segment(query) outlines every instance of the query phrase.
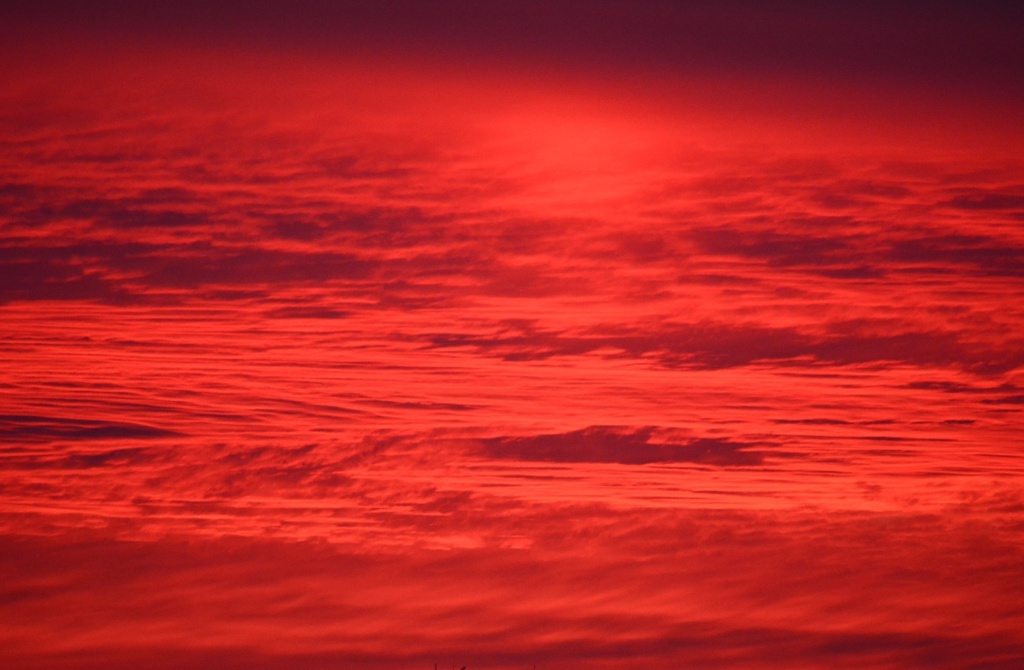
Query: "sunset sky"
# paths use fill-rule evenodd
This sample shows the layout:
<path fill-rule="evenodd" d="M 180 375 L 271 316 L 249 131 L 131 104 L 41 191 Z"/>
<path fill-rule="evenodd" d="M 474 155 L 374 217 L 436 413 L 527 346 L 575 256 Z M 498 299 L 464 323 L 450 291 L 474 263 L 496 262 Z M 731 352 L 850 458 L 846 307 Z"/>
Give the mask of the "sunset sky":
<path fill-rule="evenodd" d="M 13 669 L 144 668 L 611 670 L 1021 669 L 1024 655 L 1024 5 L 941 2 L 400 1 L 254 2 L 2 2 L 0 18 L 0 666 Z"/>

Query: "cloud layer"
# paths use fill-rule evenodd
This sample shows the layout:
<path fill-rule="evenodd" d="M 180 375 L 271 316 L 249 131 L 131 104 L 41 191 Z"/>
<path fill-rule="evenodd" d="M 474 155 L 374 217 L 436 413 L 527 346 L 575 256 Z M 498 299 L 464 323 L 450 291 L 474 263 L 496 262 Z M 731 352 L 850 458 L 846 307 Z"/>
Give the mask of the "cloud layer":
<path fill-rule="evenodd" d="M 11 667 L 505 668 L 1010 668 L 1024 653 L 1020 600 L 1024 462 L 1020 453 L 1024 388 L 1024 192 L 1014 103 L 1021 60 L 1013 13 L 992 21 L 986 7 L 930 17 L 917 42 L 895 37 L 914 10 L 797 11 L 795 4 L 766 24 L 756 7 L 602 3 L 580 16 L 574 3 L 527 4 L 511 17 L 474 3 L 444 3 L 434 12 L 391 1 L 371 7 L 313 3 L 276 19 L 281 5 L 261 2 L 236 23 L 231 7 L 186 20 L 179 9 L 41 7 L 5 9 L 5 82 L 0 88 L 0 510 L 0 661 Z"/>

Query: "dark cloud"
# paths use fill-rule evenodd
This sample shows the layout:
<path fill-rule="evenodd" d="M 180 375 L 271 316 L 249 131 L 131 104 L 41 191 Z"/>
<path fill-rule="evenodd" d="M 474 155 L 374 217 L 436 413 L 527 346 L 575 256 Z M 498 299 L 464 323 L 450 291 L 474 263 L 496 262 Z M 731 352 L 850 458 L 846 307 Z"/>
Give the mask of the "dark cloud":
<path fill-rule="evenodd" d="M 283 284 L 293 283 L 308 284 L 342 279 L 347 280 L 366 278 L 378 264 L 356 255 L 340 252 L 291 252 L 260 248 L 234 249 L 205 246 L 190 247 L 175 255 L 170 255 L 137 264 L 145 272 L 143 279 L 149 286 L 189 289 L 206 286 L 215 286 Z"/>
<path fill-rule="evenodd" d="M 312 241 L 324 238 L 326 233 L 322 227 L 316 223 L 305 221 L 284 220 L 276 222 L 268 228 L 268 232 L 275 237 L 292 240 L 307 241 Z"/>
<path fill-rule="evenodd" d="M 731 256 L 761 260 L 771 267 L 793 269 L 837 279 L 874 279 L 884 277 L 910 263 L 961 273 L 967 272 L 992 276 L 1020 276 L 1024 267 L 1024 248 L 1010 241 L 983 235 L 967 235 L 947 232 L 921 237 L 897 229 L 883 237 L 852 236 L 826 229 L 819 233 L 792 229 L 791 222 L 779 221 L 777 230 L 733 225 L 713 228 L 696 228 L 689 235 L 699 251 L 706 254 Z"/>
<path fill-rule="evenodd" d="M 860 265 L 851 267 L 821 267 L 811 270 L 814 274 L 818 274 L 825 277 L 837 279 L 876 280 L 885 277 L 887 273 L 887 269 L 875 266 Z"/>
<path fill-rule="evenodd" d="M 635 357 L 654 352 L 667 367 L 690 365 L 700 368 L 718 368 L 742 365 L 761 359 L 787 359 L 810 353 L 813 340 L 793 330 L 767 328 L 758 326 L 734 327 L 717 324 L 694 324 L 688 327 L 671 327 L 646 333 L 623 327 L 611 327 L 582 335 L 572 335 L 541 331 L 534 331 L 506 336 L 486 337 L 456 334 L 435 335 L 430 338 L 432 346 L 444 348 L 466 346 L 475 347 L 486 353 L 503 357 L 507 360 L 532 360 L 569 355 L 580 355 L 600 349 L 617 349 L 627 356 Z"/>
<path fill-rule="evenodd" d="M 804 419 L 773 419 L 773 423 L 784 424 L 825 425 L 848 425 L 852 423 L 849 421 L 837 419 L 817 418 L 808 418 Z"/>
<path fill-rule="evenodd" d="M 85 469 L 103 467 L 121 467 L 147 463 L 161 457 L 161 455 L 151 450 L 136 448 L 124 448 L 96 453 L 71 453 L 57 467 L 72 469 Z M 130 432 L 126 435 L 122 431 L 109 434 L 91 435 L 98 438 L 139 437 L 137 433 Z"/>
<path fill-rule="evenodd" d="M 185 197 L 189 192 L 181 188 L 156 191 L 144 191 L 138 198 L 75 200 L 55 209 L 42 212 L 37 216 L 48 221 L 69 219 L 91 221 L 100 227 L 121 230 L 156 228 L 179 228 L 200 227 L 212 223 L 207 212 L 194 212 L 175 209 L 155 209 L 138 207 L 139 204 L 149 204 L 171 202 L 178 204 L 181 197 Z"/>
<path fill-rule="evenodd" d="M 763 453 L 749 450 L 756 445 L 715 438 L 696 438 L 683 443 L 651 443 L 652 429 L 628 429 L 599 426 L 592 427 L 563 434 L 488 438 L 481 441 L 485 454 L 493 458 L 566 463 L 615 463 L 635 465 L 657 463 L 687 462 L 718 466 L 760 465 L 763 460 Z"/>
<path fill-rule="evenodd" d="M 364 248 L 394 248 L 424 246 L 430 248 L 447 243 L 472 239 L 473 235 L 457 224 L 457 217 L 451 213 L 431 213 L 420 207 L 403 206 L 399 203 L 359 208 L 335 202 L 302 201 L 297 207 L 291 205 L 285 213 L 267 212 L 275 208 L 274 202 L 255 203 L 247 214 L 254 219 L 267 221 L 266 230 L 272 237 L 303 242 L 327 241 L 354 244 Z"/>
<path fill-rule="evenodd" d="M 1020 188 L 1011 193 L 1001 192 L 991 192 L 981 191 L 962 194 L 940 203 L 952 208 L 970 211 L 991 211 L 1014 210 L 1024 210 L 1024 196 L 1019 193 Z"/>
<path fill-rule="evenodd" d="M 953 365 L 988 374 L 1006 372 L 1024 363 L 1024 347 L 1014 346 L 998 349 L 966 344 L 956 333 L 903 331 L 897 324 L 888 324 L 891 334 L 863 330 L 858 323 L 830 323 L 831 332 L 821 335 L 811 335 L 794 328 L 774 328 L 753 324 L 696 323 L 685 326 L 669 326 L 644 332 L 638 328 L 614 327 L 596 328 L 585 334 L 573 335 L 531 330 L 524 333 L 487 337 L 458 334 L 430 335 L 431 346 L 440 348 L 469 347 L 510 361 L 541 360 L 557 356 L 576 356 L 599 350 L 620 350 L 620 356 L 637 357 L 652 355 L 666 367 L 690 367 L 698 369 L 718 369 L 742 366 L 764 361 L 785 362 L 808 357 L 822 364 L 848 365 L 865 363 L 904 362 L 919 365 Z"/>
<path fill-rule="evenodd" d="M 981 400 L 982 403 L 987 404 L 1002 405 L 1000 404 L 1015 405 L 1024 405 L 1024 394 L 1017 394 L 1013 395 L 1008 395 L 995 398 L 985 399 Z"/>
<path fill-rule="evenodd" d="M 983 385 L 941 380 L 927 380 L 923 381 L 910 382 L 904 386 L 909 389 L 941 391 L 945 393 L 962 394 L 987 394 L 1011 392 L 1024 390 L 1021 386 L 1009 383 L 994 385 Z"/>
<path fill-rule="evenodd" d="M 827 266 L 838 258 L 849 262 L 853 245 L 849 239 L 832 234 L 825 236 L 804 235 L 772 230 L 747 230 L 729 227 L 696 229 L 691 234 L 694 241 L 702 252 L 712 254 L 726 254 L 764 259 L 774 266 Z"/>
<path fill-rule="evenodd" d="M 72 418 L 37 416 L 33 415 L 0 415 L 0 436 L 11 442 L 47 442 L 53 440 L 68 440 L 72 441 L 87 440 L 149 439 L 175 437 L 183 437 L 182 433 L 141 424 L 102 421 Z"/>
<path fill-rule="evenodd" d="M 971 267 L 980 274 L 995 276 L 1024 277 L 1024 247 L 1002 241 L 988 236 L 955 234 L 946 234 L 923 238 L 898 240 L 893 243 L 891 253 L 893 261 L 919 263 L 948 264 L 958 271 L 965 266 Z"/>
<path fill-rule="evenodd" d="M 0 301 L 27 300 L 96 300 L 114 303 L 124 302 L 131 299 L 133 292 L 106 276 L 104 269 L 127 263 L 129 259 L 143 257 L 163 247 L 140 243 L 120 243 L 78 242 L 70 244 L 34 245 L 14 238 L 0 248 Z"/>
<path fill-rule="evenodd" d="M 341 319 L 350 316 L 351 312 L 328 307 L 308 306 L 295 305 L 291 306 L 281 307 L 268 310 L 264 313 L 268 318 L 295 319 Z"/>
<path fill-rule="evenodd" d="M 74 267 L 59 261 L 51 263 L 43 262 L 20 262 L 15 260 L 0 264 L 0 303 L 18 300 L 58 300 L 63 301 L 86 300 L 96 300 L 111 303 L 122 303 L 131 300 L 131 293 L 99 274 Z"/>

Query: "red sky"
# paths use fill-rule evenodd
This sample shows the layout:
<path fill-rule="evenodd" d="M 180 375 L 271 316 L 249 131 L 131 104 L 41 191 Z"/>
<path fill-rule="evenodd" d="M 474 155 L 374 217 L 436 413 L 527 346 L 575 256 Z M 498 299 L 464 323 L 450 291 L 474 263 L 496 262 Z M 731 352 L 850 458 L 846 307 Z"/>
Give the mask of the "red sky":
<path fill-rule="evenodd" d="M 6 4 L 0 14 L 0 665 L 12 668 L 578 668 L 1018 668 L 1024 656 L 1024 299 L 1023 13 L 993 4 L 915 3 L 866 5 L 632 2 L 389 2 L 181 4 L 166 9 L 119 2 Z"/>

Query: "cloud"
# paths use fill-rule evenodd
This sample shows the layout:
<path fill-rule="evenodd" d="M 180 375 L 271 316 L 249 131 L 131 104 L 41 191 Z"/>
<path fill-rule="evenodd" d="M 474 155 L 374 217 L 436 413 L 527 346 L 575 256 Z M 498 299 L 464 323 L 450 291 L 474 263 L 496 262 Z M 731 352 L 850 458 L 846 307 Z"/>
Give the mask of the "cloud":
<path fill-rule="evenodd" d="M 351 314 L 350 312 L 328 307 L 308 306 L 295 305 L 295 306 L 280 307 L 266 311 L 265 314 L 268 318 L 283 319 L 340 319 L 345 318 Z"/>
<path fill-rule="evenodd" d="M 485 336 L 457 334 L 430 335 L 430 345 L 437 348 L 472 347 L 483 353 L 512 361 L 542 360 L 557 356 L 577 356 L 599 351 L 605 356 L 652 357 L 668 368 L 722 369 L 769 361 L 779 364 L 805 364 L 809 360 L 819 364 L 853 365 L 868 363 L 903 362 L 918 365 L 954 365 L 984 373 L 1001 373 L 1024 364 L 1024 350 L 1015 344 L 1001 350 L 964 342 L 953 332 L 906 332 L 900 324 L 891 323 L 882 326 L 891 333 L 866 330 L 859 323 L 831 323 L 832 332 L 821 334 L 806 333 L 797 328 L 775 328 L 752 324 L 700 323 L 652 328 L 648 325 L 632 328 L 616 325 L 578 334 L 546 332 L 530 329 L 520 334 Z"/>
<path fill-rule="evenodd" d="M 979 190 L 962 193 L 941 203 L 946 206 L 957 209 L 972 211 L 1024 210 L 1024 195 L 1020 195 L 1020 187 L 1007 191 L 989 191 Z"/>
<path fill-rule="evenodd" d="M 159 259 L 145 274 L 144 281 L 153 287 L 191 288 L 203 286 L 258 286 L 267 284 L 312 283 L 343 279 L 350 280 L 367 278 L 378 264 L 356 255 L 338 252 L 298 253 L 258 248 L 238 249 L 219 249 L 211 247 L 190 248 L 178 256 Z"/>
<path fill-rule="evenodd" d="M 1024 264 L 1024 247 L 1015 244 L 1003 242 L 992 237 L 950 234 L 924 238 L 899 240 L 893 244 L 892 257 L 895 262 L 909 262 L 923 264 L 931 264 L 940 268 L 946 267 L 951 272 L 960 272 L 967 266 L 984 275 L 1016 277 L 1022 276 Z"/>
<path fill-rule="evenodd" d="M 1016 394 L 1012 395 L 1007 395 L 996 398 L 984 399 L 980 402 L 987 404 L 999 404 L 1020 405 L 1024 404 L 1024 394 Z"/>
<path fill-rule="evenodd" d="M 725 439 L 697 438 L 682 444 L 670 443 L 651 443 L 653 429 L 628 430 L 612 427 L 593 426 L 580 430 L 562 434 L 488 438 L 481 441 L 486 456 L 494 458 L 565 463 L 616 463 L 633 465 L 655 463 L 688 462 L 718 466 L 760 465 L 764 459 L 761 452 L 747 450 L 754 445 L 733 442 Z"/>
<path fill-rule="evenodd" d="M 69 219 L 92 222 L 101 228 L 123 230 L 159 228 L 177 229 L 201 227 L 213 223 L 203 211 L 194 212 L 177 209 L 153 208 L 153 204 L 169 203 L 176 204 L 192 204 L 192 194 L 186 189 L 143 190 L 137 197 L 114 199 L 83 199 L 70 201 L 57 208 L 36 214 L 42 219 L 53 220 Z"/>
<path fill-rule="evenodd" d="M 779 266 L 809 265 L 818 267 L 831 265 L 837 258 L 850 262 L 853 242 L 835 234 L 817 236 L 813 235 L 789 233 L 771 229 L 740 230 L 736 228 L 705 228 L 691 231 L 692 238 L 702 252 L 712 254 L 726 254 L 759 258 Z"/>
<path fill-rule="evenodd" d="M 146 425 L 127 423 L 117 423 L 94 420 L 24 415 L 0 415 L 0 434 L 7 440 L 13 442 L 48 442 L 52 440 L 90 440 L 149 439 L 175 437 L 184 437 L 179 432 Z"/>

